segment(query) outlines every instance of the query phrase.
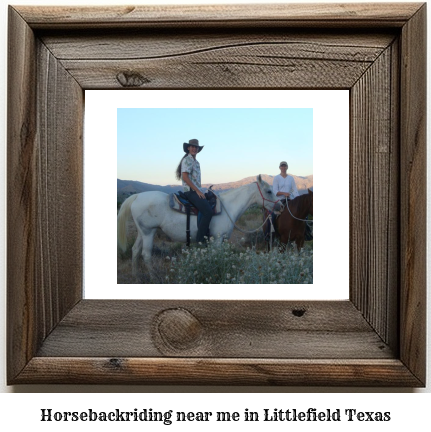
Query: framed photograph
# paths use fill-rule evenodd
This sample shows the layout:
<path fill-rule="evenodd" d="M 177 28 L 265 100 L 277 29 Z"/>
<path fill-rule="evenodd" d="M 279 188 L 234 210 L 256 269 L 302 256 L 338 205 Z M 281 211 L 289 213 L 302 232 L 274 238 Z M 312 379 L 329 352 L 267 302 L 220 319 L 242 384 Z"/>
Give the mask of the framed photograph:
<path fill-rule="evenodd" d="M 146 90 L 144 99 L 142 90 L 115 91 L 107 90 L 86 91 L 85 101 L 84 192 L 85 262 L 84 292 L 86 299 L 112 299 L 287 300 L 346 300 L 349 294 L 349 90 L 272 90 Z M 176 240 L 165 234 L 173 224 L 171 220 L 162 224 L 169 228 L 156 228 L 149 267 L 144 264 L 141 255 L 137 253 L 137 274 L 133 275 L 133 245 L 137 238 L 137 227 L 131 218 L 127 225 L 127 251 L 112 247 L 117 243 L 116 216 L 125 200 L 144 190 L 144 196 L 162 198 L 174 205 L 172 194 L 183 188 L 174 175 L 183 151 L 183 141 L 178 141 L 180 136 L 198 136 L 204 149 L 199 154 L 204 192 L 211 186 L 220 200 L 231 195 L 230 190 L 248 189 L 255 194 L 255 204 L 248 206 L 233 228 L 230 218 L 232 210 L 222 211 L 212 218 L 216 224 L 232 227 L 229 242 L 220 244 L 216 225 L 211 230 L 213 237 L 204 253 L 194 249 L 195 235 L 190 249 L 186 247 L 186 215 L 180 215 L 166 204 L 159 212 L 163 221 L 169 215 L 180 223 L 174 234 L 184 237 Z M 270 235 L 264 236 L 263 220 L 267 218 L 256 182 L 259 174 L 271 187 L 275 175 L 280 172 L 279 162 L 289 158 L 288 174 L 294 177 L 299 196 L 309 194 L 315 178 L 322 193 L 314 194 L 313 217 L 319 220 L 312 238 L 304 241 L 304 250 L 299 258 L 294 247 L 279 251 L 279 238 L 273 233 L 273 248 L 268 254 Z M 333 193 L 337 194 L 337 217 L 325 210 L 325 202 Z M 339 233 L 337 242 L 326 242 L 325 230 Z M 117 212 L 114 210 L 113 191 L 117 188 Z M 337 261 L 327 263 L 328 254 L 339 256 Z M 331 286 L 326 285 L 326 274 L 331 271 Z M 324 162 L 329 153 L 332 157 L 329 163 Z M 191 216 L 191 224 L 196 224 L 196 217 Z M 275 203 L 267 202 L 270 210 Z"/>
<path fill-rule="evenodd" d="M 288 108 L 294 103 L 292 93 L 306 97 L 307 91 L 260 90 L 157 90 L 148 92 L 144 103 L 141 91 L 115 92 L 113 98 L 136 97 L 134 105 L 143 103 L 148 108 L 117 108 L 117 134 L 118 176 L 117 202 L 119 243 L 117 265 L 117 280 L 127 292 L 130 285 L 157 284 L 157 294 L 161 298 L 173 298 L 160 292 L 164 285 L 186 285 L 217 285 L 207 288 L 208 293 L 227 300 L 226 292 L 232 292 L 232 285 L 291 285 L 313 285 L 313 246 L 311 235 L 313 204 L 313 112 L 312 106 Z M 278 245 L 277 231 L 271 232 L 271 225 L 276 226 L 276 215 L 268 217 L 273 210 L 281 212 L 282 197 L 277 195 L 272 184 L 283 178 L 283 187 L 299 199 L 291 202 L 283 217 L 282 232 L 290 232 L 291 241 L 297 241 L 302 249 L 301 260 L 293 247 Z M 209 215 L 191 213 L 187 225 L 187 196 L 190 192 L 198 197 L 197 205 L 201 205 Z M 195 189 L 211 198 L 202 200 L 181 177 L 181 168 L 190 170 Z M 344 131 L 346 136 L 344 149 L 348 149 L 348 95 L 345 91 Z M 178 141 L 180 137 L 195 136 L 196 156 L 189 153 L 189 138 Z M 285 162 L 285 179 L 280 176 L 279 162 L 288 158 L 291 169 Z M 345 197 L 348 210 L 348 175 L 346 175 Z M 126 215 L 131 212 L 135 223 L 128 223 Z M 201 288 L 188 298 L 200 298 Z M 140 287 L 141 297 L 151 290 Z M 302 220 L 297 221 L 289 214 L 289 210 Z M 239 291 L 265 291 L 264 289 L 244 289 Z M 309 228 L 309 235 L 305 241 L 305 228 Z M 153 207 L 158 213 L 153 217 Z"/>
<path fill-rule="evenodd" d="M 426 380 L 426 188 L 426 3 L 357 4 L 316 4 L 125 7 L 9 7 L 7 173 L 7 328 L 7 384 L 31 383 L 260 385 L 425 387 Z M 214 299 L 206 298 L 89 299 L 84 297 L 84 243 L 84 103 L 87 90 L 132 90 L 142 92 L 184 91 L 343 90 L 349 91 L 349 221 L 348 298 L 343 300 Z M 326 196 L 325 207 L 337 214 L 337 193 Z M 326 243 L 337 243 L 337 233 L 327 232 Z M 323 281 L 328 287 L 332 284 L 330 272 Z"/>

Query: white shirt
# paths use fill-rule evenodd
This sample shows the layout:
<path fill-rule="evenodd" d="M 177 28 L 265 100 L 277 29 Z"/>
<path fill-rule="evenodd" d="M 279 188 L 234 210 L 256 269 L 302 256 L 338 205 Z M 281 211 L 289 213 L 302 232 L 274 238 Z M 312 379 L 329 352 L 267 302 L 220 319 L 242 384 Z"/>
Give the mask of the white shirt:
<path fill-rule="evenodd" d="M 289 175 L 288 175 L 284 178 L 283 178 L 280 173 L 279 175 L 275 176 L 273 182 L 273 191 L 276 196 L 278 192 L 282 192 L 289 193 L 290 195 L 289 199 L 292 199 L 296 198 L 299 194 L 293 177 Z"/>

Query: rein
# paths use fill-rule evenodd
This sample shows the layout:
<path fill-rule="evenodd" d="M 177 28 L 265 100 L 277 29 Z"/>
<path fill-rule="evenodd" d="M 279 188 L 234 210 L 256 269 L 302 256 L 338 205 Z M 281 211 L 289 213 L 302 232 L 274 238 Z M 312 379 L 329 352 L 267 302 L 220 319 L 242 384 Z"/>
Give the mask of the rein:
<path fill-rule="evenodd" d="M 306 222 L 307 224 L 309 223 L 313 223 L 313 220 L 310 221 L 306 219 L 301 219 L 294 216 L 290 210 L 288 203 L 288 200 L 286 200 L 286 206 L 289 212 L 292 217 L 293 218 L 297 220 Z"/>
<path fill-rule="evenodd" d="M 234 222 L 227 210 L 222 201 L 220 199 L 220 201 L 230 220 L 233 224 L 236 229 L 245 234 L 249 234 L 256 232 L 262 228 L 269 219 L 270 222 L 272 226 L 272 221 L 271 214 L 269 214 L 267 218 L 264 221 L 259 227 L 255 229 L 250 231 L 244 230 L 237 226 L 235 220 Z"/>
<path fill-rule="evenodd" d="M 250 231 L 243 230 L 237 226 L 235 220 L 234 222 L 230 215 L 223 203 L 220 196 L 216 197 L 219 199 L 222 206 L 226 212 L 226 213 L 236 229 L 237 229 L 241 232 L 247 234 L 256 232 L 262 228 L 269 219 L 270 222 L 272 227 L 272 220 L 271 213 L 269 213 L 267 217 L 264 221 L 257 229 Z M 272 201 L 264 197 L 262 193 L 259 185 L 258 182 L 253 182 L 257 184 L 258 188 L 259 191 L 263 200 L 263 204 L 262 206 L 264 209 L 264 205 L 265 201 L 270 201 L 268 202 L 274 203 L 273 210 L 275 206 L 280 200 L 274 201 Z"/>

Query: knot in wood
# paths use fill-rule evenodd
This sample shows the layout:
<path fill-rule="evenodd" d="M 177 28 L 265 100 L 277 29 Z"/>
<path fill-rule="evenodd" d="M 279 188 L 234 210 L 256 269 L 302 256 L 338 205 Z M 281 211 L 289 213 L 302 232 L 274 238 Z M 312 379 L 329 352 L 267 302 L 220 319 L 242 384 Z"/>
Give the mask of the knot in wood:
<path fill-rule="evenodd" d="M 118 73 L 116 77 L 118 82 L 124 87 L 139 87 L 146 83 L 150 82 L 151 81 L 140 74 L 141 73 L 130 71 L 125 71 L 127 72 L 122 72 Z"/>
<path fill-rule="evenodd" d="M 293 309 L 292 312 L 293 315 L 297 317 L 301 317 L 305 314 L 306 310 L 304 309 Z"/>
<path fill-rule="evenodd" d="M 122 360 L 121 359 L 113 358 L 109 360 L 109 366 L 115 369 L 117 369 L 121 368 L 122 364 Z"/>
<path fill-rule="evenodd" d="M 168 309 L 161 312 L 156 319 L 156 330 L 163 342 L 171 348 L 178 350 L 183 350 L 192 348 L 199 344 L 203 331 L 201 323 L 188 311 L 186 309 L 178 308 L 176 309 Z"/>

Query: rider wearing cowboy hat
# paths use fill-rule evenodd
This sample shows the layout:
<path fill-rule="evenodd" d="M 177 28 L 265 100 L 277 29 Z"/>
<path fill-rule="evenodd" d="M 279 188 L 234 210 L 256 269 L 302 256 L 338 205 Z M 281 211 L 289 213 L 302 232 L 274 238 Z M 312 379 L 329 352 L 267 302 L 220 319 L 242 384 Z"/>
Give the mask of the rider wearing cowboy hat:
<path fill-rule="evenodd" d="M 181 179 L 184 191 L 184 193 L 190 202 L 203 214 L 198 226 L 197 242 L 205 242 L 204 237 L 208 235 L 210 222 L 212 218 L 213 213 L 210 205 L 201 189 L 201 174 L 200 165 L 195 156 L 203 149 L 203 146 L 199 146 L 199 141 L 196 139 L 192 139 L 187 143 L 183 143 L 183 149 L 186 154 L 181 160 L 176 171 L 176 176 L 178 180 Z"/>

